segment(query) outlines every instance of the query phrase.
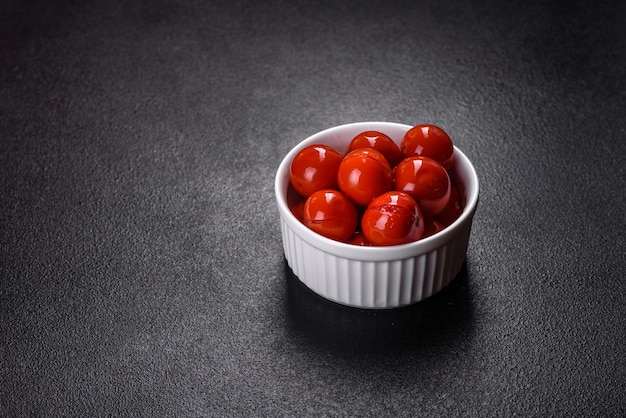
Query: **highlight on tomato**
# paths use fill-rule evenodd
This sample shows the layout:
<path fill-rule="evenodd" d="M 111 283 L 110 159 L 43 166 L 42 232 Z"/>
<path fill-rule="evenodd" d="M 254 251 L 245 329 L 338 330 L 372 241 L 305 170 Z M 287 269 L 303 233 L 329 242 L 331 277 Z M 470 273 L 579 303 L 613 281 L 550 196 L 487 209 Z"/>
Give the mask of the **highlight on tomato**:
<path fill-rule="evenodd" d="M 337 172 L 344 155 L 328 145 L 316 144 L 304 148 L 295 155 L 290 167 L 290 181 L 295 190 L 303 197 L 308 197 L 316 191 L 324 189 L 338 189 Z"/>
<path fill-rule="evenodd" d="M 391 191 L 383 194 L 371 201 L 361 219 L 361 229 L 366 239 L 374 245 L 381 246 L 401 245 L 419 240 L 423 237 L 425 225 L 423 217 L 417 202 L 408 194 L 398 191 Z"/>
<path fill-rule="evenodd" d="M 324 189 L 315 192 L 307 198 L 304 205 L 303 212 L 303 223 L 312 230 L 328 238 L 340 241 L 345 242 L 352 238 L 357 228 L 358 222 L 358 213 L 354 203 L 339 191 L 331 189 Z"/>
<path fill-rule="evenodd" d="M 375 131 L 365 131 L 357 135 L 351 140 L 346 153 L 353 151 L 360 148 L 373 148 L 380 152 L 386 159 L 392 168 L 396 166 L 404 157 L 398 145 L 387 135 L 381 132 Z"/>
<path fill-rule="evenodd" d="M 367 206 L 372 199 L 379 195 L 392 189 L 393 185 L 393 172 L 391 167 L 383 154 L 372 148 L 361 148 L 352 151 L 345 156 L 339 165 L 337 177 L 339 189 L 358 205 L 363 206 Z"/>
<path fill-rule="evenodd" d="M 398 164 L 394 170 L 394 186 L 395 190 L 403 191 L 413 197 L 420 207 L 424 216 L 431 217 L 436 215 L 444 209 L 449 202 L 451 191 L 451 180 L 445 168 L 435 160 L 427 157 L 416 156 L 412 156 L 405 159 Z"/>
<path fill-rule="evenodd" d="M 432 124 L 420 124 L 414 126 L 406 132 L 401 142 L 400 146 L 403 156 L 406 157 L 417 155 L 431 158 L 443 165 L 445 169 L 450 169 L 453 163 L 454 151 L 453 143 L 449 135 L 441 128 Z"/>

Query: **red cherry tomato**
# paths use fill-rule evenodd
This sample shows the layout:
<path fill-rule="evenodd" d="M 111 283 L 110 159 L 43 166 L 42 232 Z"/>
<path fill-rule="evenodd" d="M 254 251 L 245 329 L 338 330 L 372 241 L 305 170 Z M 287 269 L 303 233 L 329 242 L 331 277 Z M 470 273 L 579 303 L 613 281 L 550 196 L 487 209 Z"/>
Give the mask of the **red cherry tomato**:
<path fill-rule="evenodd" d="M 290 210 L 293 215 L 301 222 L 303 222 L 304 206 L 304 205 L 306 201 L 305 200 L 301 200 L 297 202 L 297 203 L 290 207 Z"/>
<path fill-rule="evenodd" d="M 339 241 L 348 241 L 355 233 L 358 222 L 358 214 L 355 205 L 343 194 L 336 190 L 328 189 L 324 189 L 315 192 L 307 198 L 304 206 L 303 215 L 304 224 L 314 231 L 326 237 Z"/>
<path fill-rule="evenodd" d="M 407 157 L 415 155 L 428 157 L 433 159 L 443 165 L 446 169 L 450 169 L 452 165 L 454 153 L 453 143 L 449 136 L 444 130 L 437 126 L 430 124 L 421 124 L 413 127 L 406 132 L 401 142 L 400 147 L 404 157 Z"/>
<path fill-rule="evenodd" d="M 395 190 L 406 192 L 416 200 L 425 216 L 432 217 L 442 211 L 449 202 L 451 190 L 451 182 L 448 174 L 444 167 L 436 161 L 426 157 L 412 156 L 405 159 L 398 164 L 394 171 L 394 184 Z"/>
<path fill-rule="evenodd" d="M 463 210 L 463 206 L 462 199 L 460 193 L 457 188 L 453 185 L 451 189 L 450 199 L 448 204 L 442 211 L 437 214 L 436 218 L 445 226 L 452 224 L 461 214 Z"/>
<path fill-rule="evenodd" d="M 367 239 L 363 233 L 359 231 L 360 232 L 356 232 L 350 240 L 349 243 L 353 245 L 362 246 L 372 246 L 372 245 Z"/>
<path fill-rule="evenodd" d="M 425 226 L 423 238 L 433 235 L 439 232 L 445 228 L 445 226 L 441 221 L 436 218 L 425 218 L 424 223 L 425 221 Z"/>
<path fill-rule="evenodd" d="M 337 180 L 337 171 L 343 157 L 341 153 L 329 146 L 319 144 L 309 146 L 301 150 L 295 157 L 290 166 L 290 181 L 295 190 L 303 197 L 308 197 L 316 191 L 329 188 L 334 189 L 338 189 Z"/>
<path fill-rule="evenodd" d="M 383 133 L 376 131 L 367 131 L 359 134 L 353 138 L 348 147 L 347 153 L 360 148 L 371 148 L 375 149 L 383 154 L 392 168 L 396 166 L 403 158 L 402 152 L 399 147 L 390 137 Z"/>
<path fill-rule="evenodd" d="M 367 240 L 374 245 L 383 246 L 398 245 L 416 241 L 422 238 L 424 231 L 424 221 L 419 206 L 412 197 L 405 193 L 396 191 L 392 191 L 380 195 L 370 202 L 361 220 L 361 229 Z"/>
<path fill-rule="evenodd" d="M 339 189 L 357 204 L 366 207 L 373 198 L 393 188 L 393 173 L 389 164 L 383 155 L 377 150 L 370 148 L 363 148 L 352 151 L 346 155 L 339 166 L 337 178 Z"/>

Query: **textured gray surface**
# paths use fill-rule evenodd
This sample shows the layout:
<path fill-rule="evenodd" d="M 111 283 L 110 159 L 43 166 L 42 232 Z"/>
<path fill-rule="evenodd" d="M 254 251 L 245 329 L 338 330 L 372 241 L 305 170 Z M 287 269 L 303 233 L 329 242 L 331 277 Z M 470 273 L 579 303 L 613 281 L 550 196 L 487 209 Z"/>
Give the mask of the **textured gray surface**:
<path fill-rule="evenodd" d="M 525 2 L 373 1 L 369 2 L 116 1 L 3 1 L 0 15 L 0 416 L 622 416 L 626 415 L 625 308 L 626 7 L 623 2 Z M 481 182 L 481 195 L 464 270 L 446 291 L 414 307 L 373 313 L 340 307 L 313 296 L 291 276 L 284 261 L 273 192 L 273 176 L 283 154 L 304 137 L 334 125 L 365 120 L 440 124 L 475 163 Z"/>

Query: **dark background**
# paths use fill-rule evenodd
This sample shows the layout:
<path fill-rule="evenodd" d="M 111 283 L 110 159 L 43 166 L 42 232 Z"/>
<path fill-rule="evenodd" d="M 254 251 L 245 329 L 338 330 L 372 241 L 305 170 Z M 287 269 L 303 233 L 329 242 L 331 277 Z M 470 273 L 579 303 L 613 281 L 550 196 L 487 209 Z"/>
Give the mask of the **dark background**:
<path fill-rule="evenodd" d="M 267 1 L 76 1 L 10 0 L 0 6 L 0 416 L 16 416 L 624 416 L 626 412 L 626 246 L 625 183 L 626 127 L 626 2 L 620 1 Z M 290 273 L 283 256 L 273 184 L 276 167 L 291 147 L 312 133 L 340 124 L 367 120 L 440 124 L 474 163 L 482 185 L 464 270 L 445 291 L 413 307 L 387 311 L 369 311 L 340 307 L 311 294 Z"/>

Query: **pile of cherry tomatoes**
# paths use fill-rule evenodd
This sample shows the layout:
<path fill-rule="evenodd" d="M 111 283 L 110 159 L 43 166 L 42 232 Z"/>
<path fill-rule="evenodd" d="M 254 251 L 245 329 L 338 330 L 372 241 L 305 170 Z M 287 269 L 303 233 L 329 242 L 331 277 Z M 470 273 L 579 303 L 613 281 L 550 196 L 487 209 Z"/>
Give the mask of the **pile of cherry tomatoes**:
<path fill-rule="evenodd" d="M 449 136 L 443 129 L 431 124 L 419 124 L 407 131 L 399 146 L 386 134 L 376 131 L 362 132 L 351 140 L 345 155 L 326 145 L 318 144 L 305 147 L 294 158 L 290 167 L 290 183 L 301 198 L 290 206 L 291 212 L 310 229 L 328 238 L 355 245 L 376 246 L 398 245 L 416 241 L 440 231 L 459 217 L 463 209 L 463 200 L 458 188 L 452 181 L 449 173 L 454 159 L 454 146 Z"/>

